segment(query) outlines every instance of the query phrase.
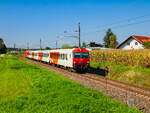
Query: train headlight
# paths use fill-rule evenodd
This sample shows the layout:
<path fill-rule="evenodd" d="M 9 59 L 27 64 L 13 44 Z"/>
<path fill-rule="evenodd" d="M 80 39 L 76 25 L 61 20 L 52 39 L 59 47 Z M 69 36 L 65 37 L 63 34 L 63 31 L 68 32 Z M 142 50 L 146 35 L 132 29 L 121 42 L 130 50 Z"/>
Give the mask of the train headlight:
<path fill-rule="evenodd" d="M 75 60 L 74 63 L 75 64 L 76 64 Z"/>

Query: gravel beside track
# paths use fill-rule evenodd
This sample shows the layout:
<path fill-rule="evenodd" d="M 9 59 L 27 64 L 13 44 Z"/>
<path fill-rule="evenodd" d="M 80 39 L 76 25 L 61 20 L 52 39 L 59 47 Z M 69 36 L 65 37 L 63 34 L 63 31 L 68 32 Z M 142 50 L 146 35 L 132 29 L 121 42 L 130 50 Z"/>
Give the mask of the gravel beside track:
<path fill-rule="evenodd" d="M 145 88 L 135 85 L 119 81 L 107 78 L 104 77 L 99 75 L 93 74 L 92 74 L 94 70 L 90 71 L 88 72 L 90 73 L 79 73 L 71 72 L 67 70 L 63 69 L 53 66 L 43 63 L 33 60 L 23 57 L 18 56 L 20 59 L 25 60 L 34 64 L 39 65 L 42 67 L 54 72 L 58 73 L 69 78 L 70 79 L 78 82 L 83 85 L 93 89 L 96 90 L 98 90 L 104 94 L 108 96 L 110 96 L 115 99 L 123 102 L 129 105 L 129 106 L 136 107 L 142 111 L 146 113 L 150 113 L 150 90 L 149 88 Z"/>

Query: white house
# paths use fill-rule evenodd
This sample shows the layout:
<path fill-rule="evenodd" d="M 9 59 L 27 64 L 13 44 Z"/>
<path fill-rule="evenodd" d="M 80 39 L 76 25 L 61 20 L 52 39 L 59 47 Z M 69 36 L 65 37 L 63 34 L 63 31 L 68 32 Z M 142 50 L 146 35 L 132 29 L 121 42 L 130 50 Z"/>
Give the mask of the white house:
<path fill-rule="evenodd" d="M 144 49 L 143 43 L 146 42 L 150 42 L 150 37 L 138 36 L 132 35 L 134 36 L 131 36 L 121 43 L 117 48 L 118 49 L 123 49 L 127 50 L 136 49 Z"/>

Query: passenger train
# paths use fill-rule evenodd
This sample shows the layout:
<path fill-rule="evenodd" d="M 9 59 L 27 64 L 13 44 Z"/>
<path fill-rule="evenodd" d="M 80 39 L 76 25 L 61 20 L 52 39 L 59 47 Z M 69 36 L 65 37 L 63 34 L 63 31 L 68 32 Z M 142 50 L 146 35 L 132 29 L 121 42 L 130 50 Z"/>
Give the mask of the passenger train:
<path fill-rule="evenodd" d="M 43 50 L 35 51 L 29 50 L 25 51 L 25 57 L 39 61 L 40 61 L 51 64 L 55 65 L 59 67 L 64 67 L 64 68 L 76 71 L 86 71 L 88 69 L 90 61 L 89 52 L 87 49 L 81 48 L 76 48 L 72 49 L 64 49 L 48 50 Z"/>

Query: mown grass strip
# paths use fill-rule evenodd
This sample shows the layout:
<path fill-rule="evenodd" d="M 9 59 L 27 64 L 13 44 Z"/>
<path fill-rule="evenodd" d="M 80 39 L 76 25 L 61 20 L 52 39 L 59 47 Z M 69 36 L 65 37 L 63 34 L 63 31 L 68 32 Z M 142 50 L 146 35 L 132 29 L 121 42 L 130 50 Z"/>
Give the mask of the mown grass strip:
<path fill-rule="evenodd" d="M 47 70 L 40 67 L 24 61 L 18 59 L 18 58 L 14 57 L 10 57 L 6 56 L 1 62 L 0 67 L 3 67 L 1 65 L 5 65 L 6 70 L 10 70 L 4 73 L 0 73 L 1 87 L 0 85 L 1 92 L 5 92 L 6 88 L 8 90 L 5 94 L 5 97 L 0 95 L 1 98 L 0 103 L 0 110 L 1 112 L 12 113 L 21 113 L 19 112 L 27 113 L 31 113 L 35 112 L 42 113 L 97 113 L 139 113 L 139 111 L 135 109 L 131 108 L 124 104 L 120 102 L 118 102 L 108 97 L 106 97 L 102 94 L 97 91 L 94 91 L 81 85 L 62 76 L 58 74 L 51 72 L 47 71 Z M 12 91 L 19 92 L 19 91 L 24 92 L 21 94 L 19 93 L 7 95 L 7 93 Z M 4 64 L 7 62 L 7 65 Z M 23 86 L 20 84 L 24 84 Z"/>

